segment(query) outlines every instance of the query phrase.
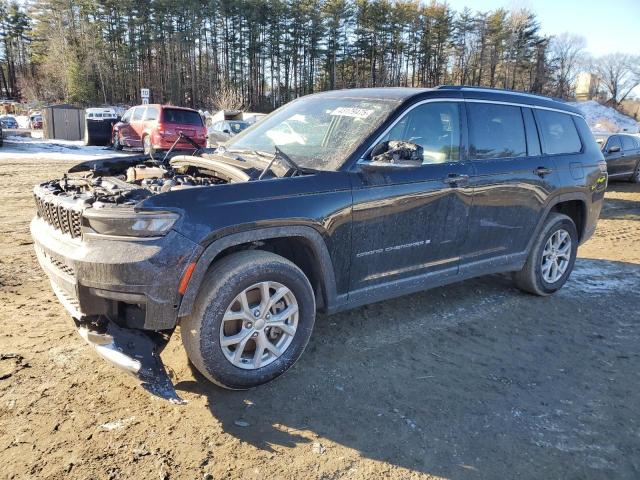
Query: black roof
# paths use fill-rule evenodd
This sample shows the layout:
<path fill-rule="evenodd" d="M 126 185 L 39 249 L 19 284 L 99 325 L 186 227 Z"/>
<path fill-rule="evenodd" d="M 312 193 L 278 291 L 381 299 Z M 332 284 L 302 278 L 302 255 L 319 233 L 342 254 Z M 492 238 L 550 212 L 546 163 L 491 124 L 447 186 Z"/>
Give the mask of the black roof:
<path fill-rule="evenodd" d="M 458 98 L 499 101 L 557 109 L 562 110 L 582 116 L 582 114 L 577 108 L 562 101 L 539 95 L 529 93 L 485 87 L 453 86 L 446 85 L 433 88 L 385 87 L 348 89 L 328 91 L 316 94 L 332 98 L 341 97 L 379 99 L 386 99 L 404 101 L 412 99 L 416 100 L 433 97 L 445 97 L 454 96 Z"/>

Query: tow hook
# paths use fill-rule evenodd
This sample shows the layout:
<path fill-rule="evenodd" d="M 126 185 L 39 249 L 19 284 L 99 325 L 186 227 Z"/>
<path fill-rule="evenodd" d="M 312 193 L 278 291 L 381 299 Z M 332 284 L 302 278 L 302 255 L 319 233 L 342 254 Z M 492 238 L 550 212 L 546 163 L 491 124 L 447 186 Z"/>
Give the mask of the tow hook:
<path fill-rule="evenodd" d="M 79 333 L 102 357 L 119 368 L 137 377 L 142 383 L 142 387 L 153 395 L 177 404 L 186 404 L 184 400 L 179 397 L 159 355 L 169 341 L 172 331 L 155 332 L 121 327 L 114 322 L 102 316 L 81 319 L 74 319 Z"/>

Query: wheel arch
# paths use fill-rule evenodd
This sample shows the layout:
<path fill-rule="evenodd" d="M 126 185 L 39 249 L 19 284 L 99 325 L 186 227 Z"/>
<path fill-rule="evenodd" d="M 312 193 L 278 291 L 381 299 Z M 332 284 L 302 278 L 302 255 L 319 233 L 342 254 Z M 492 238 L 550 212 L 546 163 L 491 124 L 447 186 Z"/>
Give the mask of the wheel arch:
<path fill-rule="evenodd" d="M 588 206 L 588 198 L 586 194 L 582 192 L 572 192 L 561 194 L 554 197 L 549 201 L 544 211 L 539 220 L 534 233 L 531 238 L 527 247 L 527 252 L 529 252 L 538 236 L 551 212 L 563 213 L 571 218 L 576 226 L 580 243 L 585 236 L 585 231 L 587 224 Z"/>
<path fill-rule="evenodd" d="M 307 276 L 313 287 L 317 305 L 321 308 L 327 310 L 332 308 L 336 303 L 336 281 L 332 261 L 325 242 L 321 234 L 311 227 L 307 226 L 279 226 L 241 232 L 224 236 L 213 242 L 205 249 L 198 259 L 181 302 L 177 317 L 182 317 L 190 314 L 206 273 L 214 262 L 236 251 L 252 249 L 270 251 L 280 255 L 296 264 Z"/>

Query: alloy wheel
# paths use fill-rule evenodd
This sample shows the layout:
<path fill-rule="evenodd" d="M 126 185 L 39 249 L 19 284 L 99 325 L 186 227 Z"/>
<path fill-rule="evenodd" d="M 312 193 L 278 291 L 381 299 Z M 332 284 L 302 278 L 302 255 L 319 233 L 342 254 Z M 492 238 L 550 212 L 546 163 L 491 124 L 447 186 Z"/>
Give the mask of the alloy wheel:
<path fill-rule="evenodd" d="M 249 370 L 254 370 L 268 365 L 282 356 L 290 345 L 296 333 L 299 311 L 298 303 L 292 291 L 287 287 L 277 282 L 263 281 L 247 288 L 237 295 L 226 310 L 220 326 L 220 345 L 227 360 L 237 367 Z"/>
<path fill-rule="evenodd" d="M 572 243 L 570 234 L 565 229 L 559 229 L 552 234 L 547 241 L 544 248 L 541 261 L 542 272 L 542 276 L 546 283 L 552 284 L 558 281 L 565 273 L 570 263 L 572 252 Z"/>

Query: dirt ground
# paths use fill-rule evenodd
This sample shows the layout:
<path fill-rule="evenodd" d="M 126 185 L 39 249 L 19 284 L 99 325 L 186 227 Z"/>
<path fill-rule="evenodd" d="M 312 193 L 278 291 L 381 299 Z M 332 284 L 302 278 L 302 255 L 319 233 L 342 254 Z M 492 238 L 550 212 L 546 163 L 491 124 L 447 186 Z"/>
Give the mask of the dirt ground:
<path fill-rule="evenodd" d="M 31 188 L 36 181 L 59 175 L 71 163 L 22 159 L 0 163 L 0 479 L 276 479 L 569 478 L 640 478 L 640 186 L 612 183 L 595 237 L 579 249 L 580 259 L 568 284 L 552 298 L 539 298 L 518 292 L 504 275 L 493 275 L 328 317 L 320 316 L 308 348 L 300 362 L 281 379 L 249 392 L 228 392 L 211 385 L 191 369 L 177 334 L 162 355 L 187 406 L 177 406 L 150 396 L 131 378 L 99 359 L 75 332 L 36 262 L 27 224 L 34 213 Z"/>

